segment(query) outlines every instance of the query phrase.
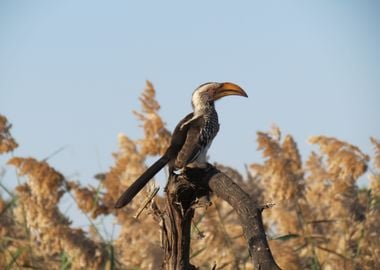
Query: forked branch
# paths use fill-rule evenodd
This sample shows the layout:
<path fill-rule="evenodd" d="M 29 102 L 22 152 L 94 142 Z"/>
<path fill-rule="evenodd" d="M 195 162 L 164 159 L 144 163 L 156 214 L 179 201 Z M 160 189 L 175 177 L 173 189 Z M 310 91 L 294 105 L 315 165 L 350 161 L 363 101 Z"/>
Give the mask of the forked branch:
<path fill-rule="evenodd" d="M 214 166 L 210 165 L 205 169 L 196 168 L 192 169 L 187 169 L 185 174 L 181 175 L 174 175 L 168 180 L 166 203 L 166 214 L 163 219 L 163 243 L 165 255 L 165 269 L 195 269 L 189 262 L 190 238 L 190 227 L 194 212 L 194 207 L 201 197 L 208 196 L 210 191 L 230 204 L 238 214 L 245 237 L 247 239 L 248 247 L 255 269 L 272 270 L 276 270 L 280 269 L 274 260 L 268 244 L 262 220 L 262 208 L 254 200 L 226 175 L 218 170 Z"/>

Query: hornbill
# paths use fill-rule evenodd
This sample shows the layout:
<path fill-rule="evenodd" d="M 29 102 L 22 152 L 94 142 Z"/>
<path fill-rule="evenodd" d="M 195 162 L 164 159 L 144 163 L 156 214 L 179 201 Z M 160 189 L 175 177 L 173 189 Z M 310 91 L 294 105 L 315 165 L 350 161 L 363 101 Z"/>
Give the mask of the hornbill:
<path fill-rule="evenodd" d="M 169 173 L 182 173 L 186 167 L 206 167 L 206 154 L 211 144 L 219 129 L 218 115 L 215 109 L 214 102 L 223 97 L 231 95 L 236 95 L 248 97 L 246 93 L 242 88 L 235 84 L 227 82 L 221 83 L 211 82 L 200 85 L 192 94 L 192 102 L 193 112 L 184 117 L 177 125 L 173 133 L 170 144 L 163 156 L 154 163 L 124 192 L 115 204 L 115 208 L 120 208 L 128 204 L 147 183 L 152 178 L 168 163 L 169 169 Z"/>

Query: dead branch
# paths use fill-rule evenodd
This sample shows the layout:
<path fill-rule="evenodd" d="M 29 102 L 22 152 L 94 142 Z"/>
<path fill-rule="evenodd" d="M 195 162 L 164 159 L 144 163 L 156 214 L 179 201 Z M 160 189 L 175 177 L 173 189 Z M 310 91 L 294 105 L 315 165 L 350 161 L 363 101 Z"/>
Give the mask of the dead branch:
<path fill-rule="evenodd" d="M 196 207 L 201 198 L 208 197 L 210 191 L 227 202 L 231 205 L 238 215 L 243 229 L 244 235 L 247 240 L 249 252 L 251 256 L 255 269 L 271 270 L 280 269 L 274 260 L 268 244 L 262 220 L 262 207 L 226 175 L 218 170 L 213 166 L 209 164 L 208 168 L 204 169 L 196 168 L 186 170 L 185 174 L 179 175 L 172 175 L 169 179 L 167 188 L 166 205 L 166 214 L 163 218 L 163 224 L 162 235 L 165 258 L 165 269 L 196 269 L 189 261 L 191 221 Z"/>

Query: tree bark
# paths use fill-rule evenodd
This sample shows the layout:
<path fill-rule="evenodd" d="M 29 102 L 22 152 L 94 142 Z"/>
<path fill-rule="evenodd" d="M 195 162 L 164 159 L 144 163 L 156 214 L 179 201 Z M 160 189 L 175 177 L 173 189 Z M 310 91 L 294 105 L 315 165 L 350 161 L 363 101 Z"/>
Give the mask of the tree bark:
<path fill-rule="evenodd" d="M 255 269 L 270 270 L 276 270 L 280 269 L 274 260 L 268 244 L 262 220 L 262 210 L 254 200 L 226 175 L 218 170 L 214 166 L 210 165 L 205 169 L 197 168 L 187 169 L 185 174 L 170 176 L 166 190 L 167 194 L 165 201 L 165 215 L 163 215 L 162 238 L 165 257 L 164 266 L 165 270 L 184 269 L 197 269 L 189 262 L 190 246 L 190 239 L 191 223 L 194 213 L 194 209 L 198 203 L 198 199 L 209 195 L 210 191 L 230 204 L 238 214 L 243 229 L 244 235 L 247 240 L 249 252 L 251 256 Z"/>
<path fill-rule="evenodd" d="M 164 268 L 168 270 L 184 269 L 185 270 L 191 269 L 192 270 L 197 268 L 190 264 L 190 246 L 191 224 L 194 213 L 193 205 L 196 200 L 196 195 L 203 193 L 197 187 L 192 184 L 182 175 L 171 175 L 166 188 L 165 209 L 163 219 L 163 224 L 162 237 L 164 253 Z"/>
<path fill-rule="evenodd" d="M 209 172 L 210 178 L 208 178 L 208 184 L 211 191 L 216 194 L 216 195 L 230 204 L 238 214 L 245 237 L 248 243 L 248 247 L 251 258 L 252 258 L 255 269 L 271 270 L 280 269 L 273 257 L 269 247 L 262 219 L 262 209 L 253 198 L 250 197 L 247 193 L 242 190 L 240 186 L 235 183 L 226 175 L 217 170 L 216 168 L 212 167 Z"/>

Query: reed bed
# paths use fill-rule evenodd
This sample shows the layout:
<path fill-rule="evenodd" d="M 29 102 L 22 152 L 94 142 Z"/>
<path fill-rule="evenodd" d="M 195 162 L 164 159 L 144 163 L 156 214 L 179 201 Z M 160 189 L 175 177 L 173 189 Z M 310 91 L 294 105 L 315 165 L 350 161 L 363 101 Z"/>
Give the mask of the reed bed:
<path fill-rule="evenodd" d="M 0 155 L 13 154 L 7 163 L 16 168 L 20 183 L 14 190 L 8 190 L 6 177 L 0 178 L 0 188 L 6 196 L 0 197 L 0 269 L 160 269 L 163 263 L 162 258 L 160 223 L 150 206 L 137 219 L 133 217 L 141 206 L 142 202 L 155 186 L 153 180 L 129 206 L 117 211 L 112 207 L 120 195 L 146 168 L 146 159 L 162 154 L 169 142 L 171 136 L 159 114 L 160 105 L 155 98 L 155 88 L 148 82 L 141 96 L 141 112 L 133 112 L 142 124 L 143 138 L 133 139 L 124 134 L 118 134 L 119 148 L 113 155 L 114 162 L 108 171 L 97 174 L 93 186 L 83 186 L 80 182 L 67 179 L 46 161 L 28 157 L 17 157 L 17 143 L 11 134 L 11 126 L 6 117 L 0 115 Z M 262 154 L 262 162 L 248 165 L 245 172 L 240 172 L 229 166 L 218 164 L 218 168 L 227 174 L 267 208 L 264 212 L 264 220 L 271 249 L 278 264 L 285 269 L 380 269 L 380 142 L 375 138 L 370 138 L 375 150 L 369 155 L 347 142 L 329 136 L 314 136 L 308 141 L 317 147 L 303 160 L 292 135 L 282 135 L 280 129 L 274 125 L 268 132 L 257 132 L 258 149 Z M 192 231 L 191 262 L 203 269 L 253 269 L 242 232 L 236 216 L 231 207 L 219 199 L 213 197 L 211 206 L 197 210 Z M 58 206 L 65 193 L 71 197 L 75 205 L 88 220 L 90 225 L 88 230 L 74 227 L 70 219 Z M 120 229 L 114 237 L 105 237 L 97 221 L 107 219 L 119 224 Z M 368 186 L 359 188 L 358 181 L 362 177 L 368 177 Z M 156 196 L 154 206 L 162 206 L 162 197 Z"/>

